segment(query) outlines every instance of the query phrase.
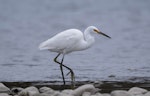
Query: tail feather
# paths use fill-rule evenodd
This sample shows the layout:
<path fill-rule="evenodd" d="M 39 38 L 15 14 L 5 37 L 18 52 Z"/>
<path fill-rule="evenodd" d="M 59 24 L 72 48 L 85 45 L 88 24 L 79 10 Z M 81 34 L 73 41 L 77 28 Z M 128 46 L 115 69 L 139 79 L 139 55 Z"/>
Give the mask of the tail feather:
<path fill-rule="evenodd" d="M 40 51 L 41 50 L 45 50 L 48 49 L 47 46 L 46 47 L 44 43 L 41 43 L 39 46 Z"/>

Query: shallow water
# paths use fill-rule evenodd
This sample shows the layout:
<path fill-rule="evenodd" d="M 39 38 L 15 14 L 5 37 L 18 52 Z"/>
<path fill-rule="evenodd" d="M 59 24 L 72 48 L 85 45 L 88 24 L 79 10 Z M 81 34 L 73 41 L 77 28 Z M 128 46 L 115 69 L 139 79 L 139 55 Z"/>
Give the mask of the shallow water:
<path fill-rule="evenodd" d="M 94 25 L 98 27 L 101 31 L 107 34 L 113 38 L 109 39 L 101 36 L 96 36 L 96 44 L 91 48 L 85 51 L 70 54 L 65 57 L 65 64 L 73 69 L 75 73 L 77 81 L 84 81 L 88 80 L 93 81 L 98 80 L 123 81 L 129 78 L 138 77 L 143 77 L 149 80 L 150 74 L 149 75 L 150 69 L 150 31 L 150 5 L 149 7 L 150 1 L 148 0 L 86 0 L 86 2 L 83 0 L 78 1 L 68 0 L 64 0 L 60 1 L 56 0 L 16 0 L 1 0 L 0 3 L 0 65 L 0 81 L 36 81 L 40 80 L 45 81 L 61 81 L 61 74 L 58 65 L 53 62 L 53 58 L 58 54 L 54 53 L 51 53 L 47 51 L 40 51 L 38 47 L 40 43 L 58 33 L 63 30 L 70 28 L 77 28 L 83 31 L 86 27 L 90 25 Z M 69 76 L 66 76 L 67 80 L 69 80 Z"/>

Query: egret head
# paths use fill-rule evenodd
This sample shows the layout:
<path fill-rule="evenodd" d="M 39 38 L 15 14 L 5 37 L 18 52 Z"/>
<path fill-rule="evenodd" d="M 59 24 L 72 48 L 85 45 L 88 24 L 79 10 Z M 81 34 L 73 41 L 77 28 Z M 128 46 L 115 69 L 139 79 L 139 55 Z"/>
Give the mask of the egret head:
<path fill-rule="evenodd" d="M 87 27 L 91 30 L 89 31 L 95 32 L 102 35 L 106 37 L 111 38 L 111 37 L 102 32 L 97 28 L 94 26 L 89 26 L 91 27 Z"/>
<path fill-rule="evenodd" d="M 93 31 L 106 37 L 111 38 L 111 37 L 102 32 L 95 27 L 93 30 Z"/>

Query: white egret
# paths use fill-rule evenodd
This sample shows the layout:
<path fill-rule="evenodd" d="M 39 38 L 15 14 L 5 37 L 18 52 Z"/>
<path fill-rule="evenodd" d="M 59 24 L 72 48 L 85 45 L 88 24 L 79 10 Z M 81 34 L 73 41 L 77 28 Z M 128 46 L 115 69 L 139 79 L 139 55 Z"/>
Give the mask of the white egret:
<path fill-rule="evenodd" d="M 69 53 L 75 51 L 79 51 L 84 50 L 91 47 L 95 41 L 95 39 L 92 35 L 92 33 L 97 33 L 105 36 L 109 38 L 111 38 L 111 37 L 105 34 L 100 31 L 95 27 L 93 26 L 89 26 L 89 27 L 85 29 L 84 33 L 83 34 L 80 30 L 76 29 L 69 29 L 64 31 L 57 34 L 53 37 L 47 40 L 40 44 L 39 48 L 40 50 L 44 50 L 46 49 L 52 52 L 57 52 L 58 54 L 54 59 L 54 61 L 60 65 L 61 72 L 64 84 L 65 86 L 65 80 L 63 71 L 63 67 L 68 69 L 69 71 L 68 75 L 70 72 L 71 74 L 72 85 L 74 85 L 74 83 L 75 79 L 73 70 L 67 66 L 63 64 L 64 56 Z M 61 62 L 60 62 L 56 59 L 62 54 L 63 56 Z"/>

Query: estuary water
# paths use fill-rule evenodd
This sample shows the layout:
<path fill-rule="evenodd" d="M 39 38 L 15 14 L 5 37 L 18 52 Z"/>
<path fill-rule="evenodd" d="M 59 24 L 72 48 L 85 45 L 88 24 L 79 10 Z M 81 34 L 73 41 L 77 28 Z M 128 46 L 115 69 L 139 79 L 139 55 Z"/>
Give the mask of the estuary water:
<path fill-rule="evenodd" d="M 44 41 L 58 33 L 64 30 L 71 28 L 76 28 L 84 31 L 85 28 L 91 25 L 93 25 L 100 29 L 103 32 L 112 37 L 112 39 L 108 39 L 102 36 L 95 35 L 96 42 L 93 47 L 89 49 L 84 51 L 80 51 L 69 54 L 65 56 L 64 64 L 68 66 L 74 70 L 77 81 L 85 81 L 108 80 L 113 81 L 118 80 L 123 81 L 129 79 L 136 80 L 132 78 L 137 78 L 150 79 L 150 0 L 0 0 L 0 81 L 62 81 L 59 66 L 53 62 L 54 57 L 58 54 L 47 51 L 47 50 L 41 52 L 38 48 L 39 44 Z M 69 76 L 66 76 L 66 79 L 70 81 Z M 64 69 L 66 75 L 68 71 Z"/>

